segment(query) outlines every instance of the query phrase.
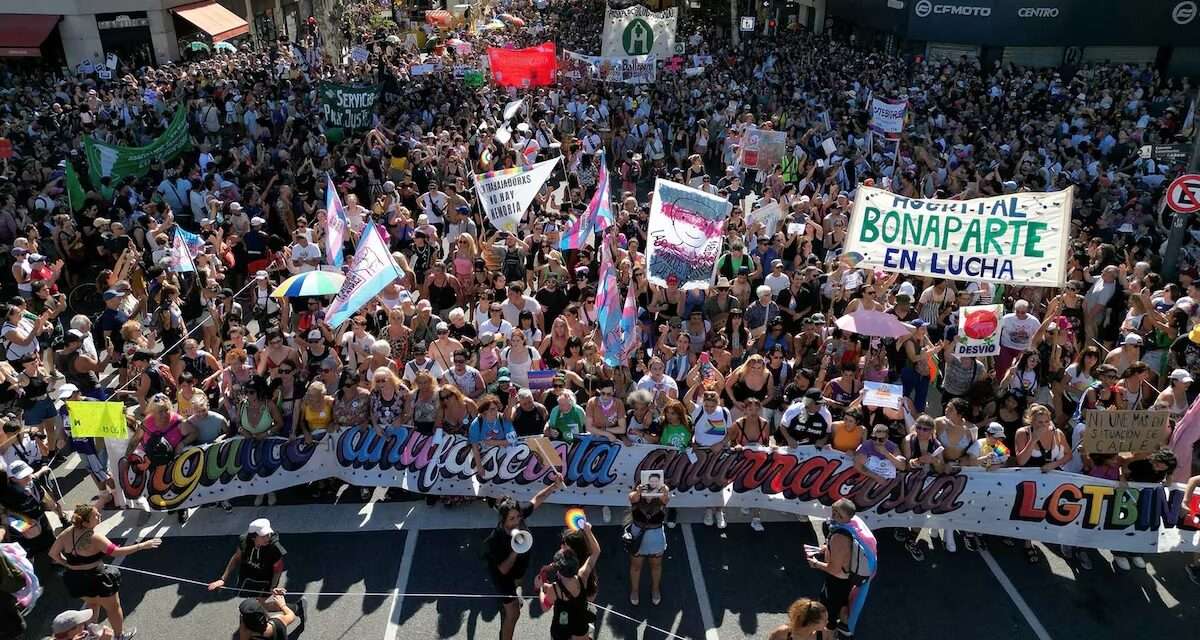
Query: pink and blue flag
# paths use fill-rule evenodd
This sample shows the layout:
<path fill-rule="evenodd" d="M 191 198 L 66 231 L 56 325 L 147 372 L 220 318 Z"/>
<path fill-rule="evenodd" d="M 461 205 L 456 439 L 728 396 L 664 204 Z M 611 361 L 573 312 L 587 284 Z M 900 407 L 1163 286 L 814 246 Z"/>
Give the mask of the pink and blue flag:
<path fill-rule="evenodd" d="M 611 367 L 620 367 L 625 350 L 622 305 L 615 266 L 613 262 L 608 242 L 603 242 L 599 281 L 596 298 L 596 314 L 601 336 L 601 343 L 598 347 L 605 363 Z"/>
<path fill-rule="evenodd" d="M 344 208 L 331 177 L 327 173 L 326 196 L 326 231 L 325 238 L 327 263 L 339 268 L 344 263 L 344 244 L 348 226 L 348 218 Z"/>
<path fill-rule="evenodd" d="M 563 235 L 560 241 L 560 250 L 579 249 L 590 242 L 593 232 L 603 232 L 606 228 L 615 223 L 615 218 L 611 206 L 609 177 L 603 150 L 598 155 L 597 161 L 599 165 L 596 190 L 584 213 L 576 219 L 570 228 Z"/>

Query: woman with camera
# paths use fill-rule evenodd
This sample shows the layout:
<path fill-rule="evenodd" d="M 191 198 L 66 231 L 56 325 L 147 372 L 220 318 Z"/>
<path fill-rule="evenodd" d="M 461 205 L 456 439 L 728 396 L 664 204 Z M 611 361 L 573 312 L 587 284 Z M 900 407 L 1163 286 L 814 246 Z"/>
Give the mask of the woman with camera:
<path fill-rule="evenodd" d="M 667 515 L 667 505 L 669 501 L 669 489 L 663 481 L 662 475 L 644 472 L 643 481 L 629 493 L 630 519 L 623 537 L 627 548 L 631 554 L 630 567 L 630 603 L 635 606 L 639 605 L 641 571 L 645 560 L 649 561 L 651 576 L 651 603 L 657 606 L 661 601 L 662 560 L 667 546 L 664 525 Z"/>

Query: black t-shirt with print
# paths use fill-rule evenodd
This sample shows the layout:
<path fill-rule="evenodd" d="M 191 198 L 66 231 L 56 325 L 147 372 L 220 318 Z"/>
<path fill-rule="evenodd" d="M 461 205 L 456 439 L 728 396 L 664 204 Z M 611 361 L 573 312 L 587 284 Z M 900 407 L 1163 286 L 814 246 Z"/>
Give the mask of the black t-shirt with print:
<path fill-rule="evenodd" d="M 244 535 L 239 538 L 239 550 L 241 554 L 239 569 L 239 577 L 244 582 L 248 580 L 270 583 L 276 571 L 276 566 L 282 571 L 282 562 L 288 553 L 279 542 L 277 535 L 273 535 L 271 542 L 263 546 L 256 546 L 253 541 Z"/>

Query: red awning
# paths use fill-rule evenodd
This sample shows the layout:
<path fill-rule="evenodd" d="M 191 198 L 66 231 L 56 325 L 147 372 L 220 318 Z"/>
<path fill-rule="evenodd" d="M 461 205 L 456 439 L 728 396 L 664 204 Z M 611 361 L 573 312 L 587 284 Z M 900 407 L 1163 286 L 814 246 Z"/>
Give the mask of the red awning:
<path fill-rule="evenodd" d="M 171 10 L 212 37 L 213 42 L 219 42 L 249 33 L 249 25 L 245 20 L 227 9 L 211 0 L 178 7 Z"/>
<path fill-rule="evenodd" d="M 0 14 L 0 57 L 41 57 L 40 47 L 61 18 L 61 15 L 4 14 Z"/>

